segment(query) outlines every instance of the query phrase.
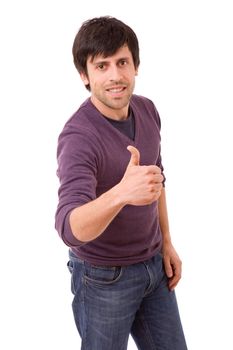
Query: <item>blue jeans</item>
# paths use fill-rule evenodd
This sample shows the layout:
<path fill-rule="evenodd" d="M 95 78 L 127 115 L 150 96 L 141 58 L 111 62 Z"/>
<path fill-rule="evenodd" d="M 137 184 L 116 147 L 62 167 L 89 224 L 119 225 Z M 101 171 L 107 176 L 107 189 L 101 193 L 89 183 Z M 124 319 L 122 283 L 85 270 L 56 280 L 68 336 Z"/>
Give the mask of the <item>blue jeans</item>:
<path fill-rule="evenodd" d="M 81 350 L 126 350 L 129 336 L 131 334 L 139 350 L 187 350 L 179 314 L 175 293 L 169 291 L 161 254 L 157 255 L 148 261 L 124 267 L 119 266 L 115 267 L 96 266 L 78 259 L 70 250 L 70 259 L 67 266 L 72 274 L 71 290 L 74 295 L 72 306 L 75 320 L 82 342 Z"/>

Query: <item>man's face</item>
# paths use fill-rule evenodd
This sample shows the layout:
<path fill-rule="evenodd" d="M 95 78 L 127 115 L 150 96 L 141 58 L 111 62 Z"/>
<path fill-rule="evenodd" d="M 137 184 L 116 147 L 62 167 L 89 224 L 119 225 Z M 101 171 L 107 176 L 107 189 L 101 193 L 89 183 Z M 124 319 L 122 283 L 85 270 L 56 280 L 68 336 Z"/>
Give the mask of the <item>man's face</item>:
<path fill-rule="evenodd" d="M 113 55 L 105 58 L 101 55 L 96 56 L 93 60 L 89 57 L 87 61 L 87 70 L 88 76 L 81 72 L 81 77 L 85 85 L 89 83 L 91 91 L 91 101 L 100 112 L 106 116 L 115 119 L 125 119 L 128 115 L 128 111 L 129 101 L 134 89 L 135 81 L 135 77 L 137 74 L 137 70 L 134 65 L 132 55 L 127 46 L 123 46 Z"/>

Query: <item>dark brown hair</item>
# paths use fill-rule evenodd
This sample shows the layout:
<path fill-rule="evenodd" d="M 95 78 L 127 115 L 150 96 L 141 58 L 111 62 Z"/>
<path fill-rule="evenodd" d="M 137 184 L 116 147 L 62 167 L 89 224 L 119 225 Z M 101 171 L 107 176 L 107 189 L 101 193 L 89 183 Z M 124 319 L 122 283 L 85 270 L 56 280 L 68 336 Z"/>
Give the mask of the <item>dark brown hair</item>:
<path fill-rule="evenodd" d="M 139 52 L 139 46 L 137 37 L 133 30 L 127 25 L 121 21 L 113 17 L 107 16 L 98 17 L 85 21 L 80 28 L 75 38 L 72 50 L 75 67 L 76 67 L 79 73 L 85 73 L 87 76 L 87 60 L 90 55 L 93 60 L 96 55 L 102 55 L 106 57 L 113 55 L 120 48 L 125 45 L 127 45 L 132 55 L 135 68 L 138 68 L 140 63 Z M 89 84 L 85 87 L 90 90 Z"/>

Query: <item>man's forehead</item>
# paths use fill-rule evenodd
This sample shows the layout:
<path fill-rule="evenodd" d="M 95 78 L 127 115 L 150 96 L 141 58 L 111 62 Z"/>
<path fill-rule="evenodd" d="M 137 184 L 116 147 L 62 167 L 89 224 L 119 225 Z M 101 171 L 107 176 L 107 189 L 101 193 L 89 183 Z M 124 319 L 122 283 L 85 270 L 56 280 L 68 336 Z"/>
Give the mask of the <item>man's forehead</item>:
<path fill-rule="evenodd" d="M 107 55 L 103 53 L 101 54 L 93 55 L 89 55 L 87 61 L 94 63 L 97 61 L 107 61 L 111 59 L 115 59 L 115 60 L 123 58 L 132 58 L 132 55 L 127 45 L 124 45 L 124 46 L 120 48 L 114 53 L 110 55 Z"/>

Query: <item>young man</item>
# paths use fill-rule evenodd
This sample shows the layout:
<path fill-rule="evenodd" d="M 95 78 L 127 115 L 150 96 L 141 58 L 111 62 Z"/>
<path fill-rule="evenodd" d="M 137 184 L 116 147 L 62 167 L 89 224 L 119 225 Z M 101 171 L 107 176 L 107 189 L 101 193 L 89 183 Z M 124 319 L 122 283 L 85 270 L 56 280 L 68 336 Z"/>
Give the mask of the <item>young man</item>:
<path fill-rule="evenodd" d="M 138 40 L 132 29 L 121 21 L 111 17 L 100 17 L 84 22 L 74 40 L 73 49 L 74 63 L 86 88 L 90 91 L 91 95 L 67 122 L 59 138 L 58 147 L 58 175 L 60 180 L 59 201 L 56 216 L 56 227 L 63 241 L 70 247 L 68 267 L 72 274 L 73 310 L 76 324 L 81 337 L 83 350 L 126 350 L 129 334 L 131 334 L 140 350 L 187 350 L 180 319 L 174 290 L 181 277 L 181 262 L 171 242 L 166 205 L 163 169 L 160 152 L 160 118 L 154 104 L 146 98 L 133 94 L 135 80 L 140 62 Z"/>

